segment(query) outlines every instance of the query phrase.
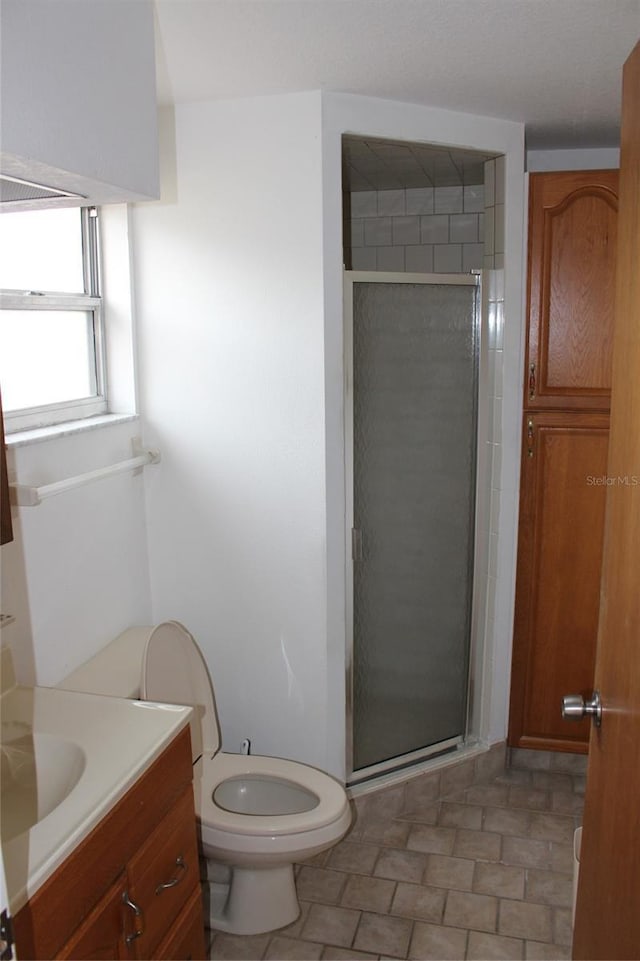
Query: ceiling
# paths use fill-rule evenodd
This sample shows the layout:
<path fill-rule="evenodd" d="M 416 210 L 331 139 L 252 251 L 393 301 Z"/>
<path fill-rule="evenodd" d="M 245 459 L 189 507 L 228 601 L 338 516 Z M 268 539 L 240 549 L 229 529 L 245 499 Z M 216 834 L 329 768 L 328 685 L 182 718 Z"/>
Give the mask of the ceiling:
<path fill-rule="evenodd" d="M 343 184 L 346 191 L 380 190 L 425 187 L 439 187 L 480 184 L 484 182 L 484 162 L 496 155 L 451 148 L 437 148 L 422 144 L 351 136 L 343 136 Z"/>
<path fill-rule="evenodd" d="M 528 148 L 616 146 L 618 141 L 621 66 L 640 36 L 640 0 L 156 0 L 158 97 L 161 104 L 285 93 L 316 89 L 352 93 L 422 104 L 524 122 Z"/>

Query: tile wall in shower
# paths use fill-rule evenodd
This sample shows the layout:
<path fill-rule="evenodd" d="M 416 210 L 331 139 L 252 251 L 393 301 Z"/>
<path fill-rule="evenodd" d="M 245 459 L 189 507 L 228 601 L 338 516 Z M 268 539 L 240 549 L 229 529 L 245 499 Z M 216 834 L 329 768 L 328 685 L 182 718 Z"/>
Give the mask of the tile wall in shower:
<path fill-rule="evenodd" d="M 423 272 L 467 272 L 484 266 L 484 185 L 425 187 L 373 191 L 355 191 L 350 194 L 351 269 L 360 270 Z"/>

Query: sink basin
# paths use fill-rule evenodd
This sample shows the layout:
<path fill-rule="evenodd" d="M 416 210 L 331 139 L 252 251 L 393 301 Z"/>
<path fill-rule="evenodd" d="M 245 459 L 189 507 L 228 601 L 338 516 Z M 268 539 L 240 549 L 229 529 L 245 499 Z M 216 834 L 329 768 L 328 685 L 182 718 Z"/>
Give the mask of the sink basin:
<path fill-rule="evenodd" d="M 7 841 L 26 831 L 49 815 L 69 794 L 78 782 L 85 768 L 86 759 L 84 751 L 77 744 L 54 735 L 32 731 L 29 725 L 18 722 L 2 723 L 2 745 L 0 751 L 1 814 L 0 829 L 2 840 Z"/>
<path fill-rule="evenodd" d="M 1 841 L 10 911 L 14 916 L 135 782 L 144 770 L 158 757 L 176 733 L 188 725 L 193 709 L 174 705 L 162 705 L 52 688 L 15 686 L 0 696 L 2 741 L 0 745 L 1 777 Z"/>

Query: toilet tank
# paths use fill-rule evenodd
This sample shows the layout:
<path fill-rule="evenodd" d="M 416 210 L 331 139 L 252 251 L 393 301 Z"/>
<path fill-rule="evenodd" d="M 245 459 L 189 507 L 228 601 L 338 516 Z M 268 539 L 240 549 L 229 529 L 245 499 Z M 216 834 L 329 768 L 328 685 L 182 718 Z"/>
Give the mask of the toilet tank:
<path fill-rule="evenodd" d="M 129 628 L 104 647 L 94 656 L 59 682 L 57 687 L 67 690 L 128 698 L 140 698 L 142 659 L 145 645 L 153 628 L 147 626 Z"/>

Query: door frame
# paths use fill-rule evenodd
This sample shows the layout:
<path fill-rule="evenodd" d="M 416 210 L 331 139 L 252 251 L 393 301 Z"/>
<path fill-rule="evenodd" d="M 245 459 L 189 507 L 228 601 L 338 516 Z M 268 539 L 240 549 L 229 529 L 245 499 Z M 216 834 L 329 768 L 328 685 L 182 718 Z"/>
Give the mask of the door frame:
<path fill-rule="evenodd" d="M 344 530 L 346 595 L 345 616 L 346 621 L 345 708 L 346 784 L 354 785 L 372 778 L 428 759 L 447 750 L 475 745 L 482 738 L 481 717 L 487 717 L 489 692 L 484 681 L 484 657 L 488 570 L 488 542 L 491 484 L 491 464 L 486 455 L 489 431 L 491 399 L 489 388 L 489 376 L 486 295 L 490 285 L 482 280 L 490 271 L 474 271 L 469 274 L 455 274 L 344 270 L 344 404 L 345 526 Z M 474 544 L 472 558 L 472 584 L 471 629 L 468 669 L 468 685 L 465 732 L 460 736 L 409 753 L 354 772 L 353 768 L 354 588 L 352 545 L 352 530 L 354 525 L 353 404 L 353 288 L 355 283 L 377 283 L 472 286 L 478 289 L 477 307 L 478 371 Z"/>

